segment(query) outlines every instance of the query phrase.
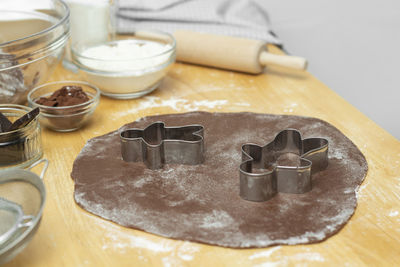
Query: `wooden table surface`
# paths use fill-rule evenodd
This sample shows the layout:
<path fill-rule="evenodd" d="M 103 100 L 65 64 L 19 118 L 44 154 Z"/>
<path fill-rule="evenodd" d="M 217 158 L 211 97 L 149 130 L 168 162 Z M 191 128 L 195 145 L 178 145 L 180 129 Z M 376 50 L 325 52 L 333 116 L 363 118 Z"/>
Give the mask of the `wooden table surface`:
<path fill-rule="evenodd" d="M 130 100 L 117 100 L 101 96 L 100 103 L 88 125 L 80 130 L 69 133 L 59 133 L 44 129 L 42 134 L 45 157 L 51 161 L 45 179 L 48 196 L 41 226 L 28 247 L 6 266 L 222 266 L 258 266 L 323 265 L 342 266 L 346 264 L 353 266 L 380 265 L 400 266 L 400 142 L 307 72 L 291 71 L 276 67 L 269 67 L 263 75 L 251 75 L 184 64 L 176 62 L 158 90 L 142 98 Z M 88 213 L 75 204 L 73 197 L 74 184 L 70 176 L 73 161 L 89 138 L 107 133 L 143 116 L 168 113 L 179 113 L 194 110 L 229 112 L 250 111 L 264 113 L 301 115 L 320 118 L 334 125 L 353 141 L 365 155 L 369 165 L 367 177 L 358 191 L 358 206 L 353 217 L 339 233 L 323 242 L 311 245 L 277 246 L 264 249 L 231 249 L 169 239 L 119 226 Z M 51 80 L 73 80 L 80 79 L 79 75 L 66 71 L 60 65 Z M 399 123 L 394 113 L 394 118 L 393 123 Z M 274 52 L 279 53 L 277 49 L 270 47 Z"/>

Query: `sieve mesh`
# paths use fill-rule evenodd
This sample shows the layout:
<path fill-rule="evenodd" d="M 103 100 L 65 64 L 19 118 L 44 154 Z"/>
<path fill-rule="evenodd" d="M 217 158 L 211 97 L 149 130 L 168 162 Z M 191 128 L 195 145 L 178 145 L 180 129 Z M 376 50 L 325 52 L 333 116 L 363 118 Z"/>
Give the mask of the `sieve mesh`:
<path fill-rule="evenodd" d="M 1 198 L 0 199 L 0 245 L 4 242 L 6 241 L 5 236 L 15 225 L 18 222 L 19 216 L 18 212 L 16 210 L 5 207 L 2 203 L 3 202 Z"/>
<path fill-rule="evenodd" d="M 41 197 L 39 190 L 30 183 L 22 181 L 12 181 L 8 182 L 0 183 L 0 247 L 4 245 L 15 236 L 26 230 L 26 227 L 21 227 L 21 225 L 24 221 L 24 215 L 29 215 L 36 216 L 40 209 Z"/>

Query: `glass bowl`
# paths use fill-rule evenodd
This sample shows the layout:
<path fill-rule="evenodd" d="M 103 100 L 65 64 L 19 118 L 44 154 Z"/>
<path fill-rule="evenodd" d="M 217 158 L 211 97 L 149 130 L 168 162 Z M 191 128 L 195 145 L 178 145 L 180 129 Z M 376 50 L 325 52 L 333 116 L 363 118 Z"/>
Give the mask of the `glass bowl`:
<path fill-rule="evenodd" d="M 168 71 L 169 67 L 175 60 L 176 43 L 174 38 L 171 34 L 155 31 L 137 31 L 132 35 L 115 35 L 112 41 L 106 42 L 78 42 L 72 45 L 72 60 L 85 75 L 87 80 L 100 88 L 102 94 L 106 96 L 118 99 L 127 99 L 136 98 L 151 92 L 157 88 Z M 129 45 L 139 47 L 144 45 L 151 46 L 155 45 L 157 49 L 153 54 L 142 56 L 138 54 L 129 54 L 128 49 Z M 105 46 L 118 50 L 113 52 L 120 55 L 116 58 L 112 54 L 100 53 L 88 55 L 89 49 L 97 48 L 101 46 Z"/>
<path fill-rule="evenodd" d="M 53 130 L 61 132 L 67 132 L 76 130 L 83 126 L 89 119 L 98 105 L 100 98 L 100 92 L 97 87 L 85 82 L 75 81 L 62 81 L 58 82 L 54 82 L 45 84 L 31 90 L 28 95 L 28 100 L 29 106 L 33 108 L 38 107 L 40 108 L 39 120 L 41 124 Z M 54 92 L 63 87 L 64 86 L 80 86 L 90 99 L 83 103 L 69 106 L 53 107 L 42 105 L 36 102 L 41 97 L 48 97 Z"/>
<path fill-rule="evenodd" d="M 64 49 L 69 37 L 69 10 L 67 6 L 63 1 L 57 0 L 0 0 L 0 103 L 26 103 L 26 96 L 31 89 L 46 81 L 56 66 L 63 56 Z"/>

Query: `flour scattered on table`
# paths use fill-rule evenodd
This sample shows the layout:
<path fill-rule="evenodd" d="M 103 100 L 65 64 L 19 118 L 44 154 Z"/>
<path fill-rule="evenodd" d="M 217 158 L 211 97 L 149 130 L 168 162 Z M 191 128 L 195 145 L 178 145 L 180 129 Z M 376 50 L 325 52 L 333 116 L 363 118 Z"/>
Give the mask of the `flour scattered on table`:
<path fill-rule="evenodd" d="M 271 248 L 265 251 L 259 252 L 256 253 L 250 256 L 249 257 L 250 260 L 252 260 L 254 259 L 267 257 L 267 258 L 271 256 L 274 252 L 281 249 L 281 246 L 278 246 Z"/>
<path fill-rule="evenodd" d="M 389 216 L 391 217 L 395 217 L 399 215 L 399 211 L 395 210 L 391 210 L 393 211 L 390 211 Z"/>
<path fill-rule="evenodd" d="M 119 119 L 124 116 L 129 115 L 135 114 L 140 111 L 152 109 L 165 108 L 169 108 L 175 111 L 181 112 L 194 111 L 214 109 L 222 109 L 223 107 L 227 109 L 232 109 L 232 106 L 243 106 L 248 107 L 252 105 L 246 102 L 237 102 L 230 104 L 228 100 L 223 99 L 211 100 L 198 100 L 190 101 L 186 99 L 171 97 L 167 99 L 163 99 L 159 97 L 150 96 L 146 96 L 141 99 L 138 106 L 122 112 L 112 113 L 113 117 Z"/>
<path fill-rule="evenodd" d="M 304 248 L 305 252 L 296 253 L 291 255 L 285 255 L 274 253 L 278 251 L 283 247 L 279 246 L 270 249 L 266 251 L 258 252 L 254 254 L 249 256 L 249 259 L 255 264 L 252 266 L 286 266 L 292 263 L 300 263 L 301 261 L 312 262 L 323 262 L 325 261 L 324 257 L 320 254 L 315 252 L 310 252 L 310 249 Z M 265 263 L 261 261 L 266 260 Z"/>
<path fill-rule="evenodd" d="M 237 102 L 233 104 L 239 106 L 243 106 L 250 107 L 251 105 L 251 104 L 247 102 Z"/>
<path fill-rule="evenodd" d="M 102 241 L 103 242 L 102 249 L 105 250 L 112 249 L 123 253 L 127 253 L 129 249 L 140 249 L 149 251 L 158 255 L 160 254 L 164 255 L 163 260 L 165 266 L 169 266 L 166 264 L 173 261 L 180 266 L 183 262 L 192 261 L 201 250 L 199 245 L 188 242 L 177 242 L 173 240 L 164 239 L 155 241 L 143 236 L 138 236 L 134 233 L 130 234 L 124 233 L 118 228 L 121 228 L 106 221 L 100 221 L 96 220 L 95 224 L 103 229 L 104 233 Z M 139 255 L 143 253 L 139 251 Z M 144 256 L 141 260 L 145 260 Z M 176 264 L 171 266 L 177 266 Z"/>

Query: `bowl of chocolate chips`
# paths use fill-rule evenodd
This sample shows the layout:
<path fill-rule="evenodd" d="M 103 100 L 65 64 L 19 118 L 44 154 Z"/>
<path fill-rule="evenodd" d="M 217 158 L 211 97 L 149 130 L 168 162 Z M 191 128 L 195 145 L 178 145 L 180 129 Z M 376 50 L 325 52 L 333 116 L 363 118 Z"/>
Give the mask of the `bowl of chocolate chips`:
<path fill-rule="evenodd" d="M 77 130 L 87 123 L 99 103 L 100 96 L 100 92 L 98 88 L 88 83 L 79 81 L 59 81 L 45 84 L 35 88 L 28 94 L 28 102 L 30 107 L 34 108 L 38 107 L 40 110 L 39 120 L 42 125 L 53 130 L 61 132 L 67 132 Z"/>

